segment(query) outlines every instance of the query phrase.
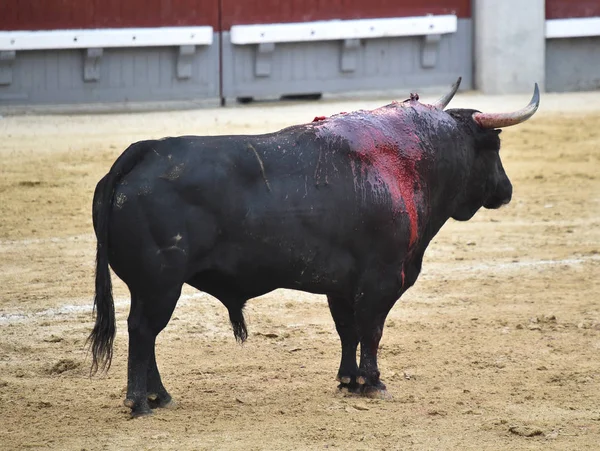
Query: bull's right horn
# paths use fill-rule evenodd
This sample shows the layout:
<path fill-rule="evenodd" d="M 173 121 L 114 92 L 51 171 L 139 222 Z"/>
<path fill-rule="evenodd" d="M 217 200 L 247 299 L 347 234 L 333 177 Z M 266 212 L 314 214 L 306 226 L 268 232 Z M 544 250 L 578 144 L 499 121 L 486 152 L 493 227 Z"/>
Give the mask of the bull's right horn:
<path fill-rule="evenodd" d="M 482 113 L 478 112 L 473 114 L 473 118 L 483 129 L 490 129 L 506 127 L 519 124 L 530 118 L 538 109 L 540 101 L 539 87 L 536 82 L 533 96 L 528 106 L 515 112 L 509 113 Z"/>
<path fill-rule="evenodd" d="M 441 110 L 445 109 L 452 99 L 458 90 L 462 79 L 460 76 L 457 81 L 452 85 L 450 92 L 441 97 L 439 100 L 431 105 Z"/>

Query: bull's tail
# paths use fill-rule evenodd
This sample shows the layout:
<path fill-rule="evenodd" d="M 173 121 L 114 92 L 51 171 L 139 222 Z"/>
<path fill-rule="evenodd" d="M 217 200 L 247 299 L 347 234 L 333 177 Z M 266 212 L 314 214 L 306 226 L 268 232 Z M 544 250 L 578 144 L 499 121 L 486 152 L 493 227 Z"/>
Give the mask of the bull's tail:
<path fill-rule="evenodd" d="M 110 215 L 113 202 L 115 187 L 121 178 L 129 172 L 143 156 L 148 146 L 141 142 L 132 145 L 116 160 L 109 172 L 97 185 L 93 201 L 93 219 L 97 240 L 94 310 L 95 314 L 95 325 L 87 340 L 91 344 L 92 359 L 91 374 L 95 374 L 99 369 L 106 370 L 110 368 L 113 352 L 113 344 L 116 332 L 115 314 L 108 254 L 108 242 Z"/>

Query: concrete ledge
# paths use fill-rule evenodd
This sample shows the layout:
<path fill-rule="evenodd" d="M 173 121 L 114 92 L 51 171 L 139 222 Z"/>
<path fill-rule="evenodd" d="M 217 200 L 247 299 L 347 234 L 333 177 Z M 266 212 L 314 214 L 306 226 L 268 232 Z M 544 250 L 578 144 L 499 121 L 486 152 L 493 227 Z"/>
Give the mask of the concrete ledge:
<path fill-rule="evenodd" d="M 140 28 L 106 29 L 33 31 L 6 31 L 0 32 L 0 51 L 44 50 L 90 48 L 141 47 L 175 46 L 188 45 L 211 45 L 213 41 L 213 28 L 209 26 L 199 26 L 197 27 L 174 27 Z"/>
<path fill-rule="evenodd" d="M 564 38 L 587 37 L 600 36 L 600 17 L 591 17 L 587 18 L 578 18 L 560 19 L 546 20 L 546 39 Z"/>
<path fill-rule="evenodd" d="M 455 33 L 457 29 L 457 15 L 438 15 L 434 16 L 406 17 L 373 19 L 320 21 L 300 23 L 240 25 L 235 25 L 231 27 L 230 35 L 232 44 L 238 45 L 285 42 L 296 42 L 375 38 Z"/>

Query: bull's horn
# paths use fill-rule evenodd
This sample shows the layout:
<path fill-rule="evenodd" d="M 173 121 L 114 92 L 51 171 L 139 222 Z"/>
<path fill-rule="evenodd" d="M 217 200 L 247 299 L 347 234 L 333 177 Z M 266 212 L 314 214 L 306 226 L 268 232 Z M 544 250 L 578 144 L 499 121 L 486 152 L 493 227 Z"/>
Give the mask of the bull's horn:
<path fill-rule="evenodd" d="M 450 102 L 456 93 L 460 85 L 462 78 L 463 77 L 459 77 L 457 81 L 453 84 L 450 92 L 443 96 L 436 102 L 432 105 L 437 108 L 441 110 L 445 109 L 446 107 Z"/>
<path fill-rule="evenodd" d="M 501 128 L 519 124 L 530 118 L 538 110 L 540 99 L 539 89 L 536 82 L 533 96 L 528 106 L 515 112 L 509 113 L 482 113 L 478 112 L 473 114 L 473 118 L 481 127 L 486 129 Z"/>

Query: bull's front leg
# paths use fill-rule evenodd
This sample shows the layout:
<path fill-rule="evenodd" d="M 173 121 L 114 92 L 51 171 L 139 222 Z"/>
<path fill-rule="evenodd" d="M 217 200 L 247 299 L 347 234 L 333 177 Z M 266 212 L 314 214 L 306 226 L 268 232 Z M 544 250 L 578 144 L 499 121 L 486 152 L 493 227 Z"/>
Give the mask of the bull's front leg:
<path fill-rule="evenodd" d="M 352 392 L 358 392 L 360 388 L 357 381 L 359 374 L 359 370 L 356 359 L 356 354 L 359 340 L 354 313 L 354 302 L 352 297 L 347 298 L 339 296 L 334 296 L 330 295 L 327 297 L 330 310 L 335 323 L 336 329 L 340 337 L 341 343 L 341 360 L 340 365 L 336 379 L 340 382 L 339 389 L 346 389 Z"/>
<path fill-rule="evenodd" d="M 382 337 L 383 328 L 386 317 L 394 302 L 392 301 L 388 302 L 381 299 L 380 296 L 375 296 L 364 293 L 360 293 L 357 298 L 355 315 L 360 344 L 360 355 L 359 376 L 357 381 L 360 386 L 360 393 L 369 397 L 384 399 L 392 398 L 387 392 L 385 384 L 380 379 L 380 372 L 378 367 L 377 358 L 379 344 Z"/>

